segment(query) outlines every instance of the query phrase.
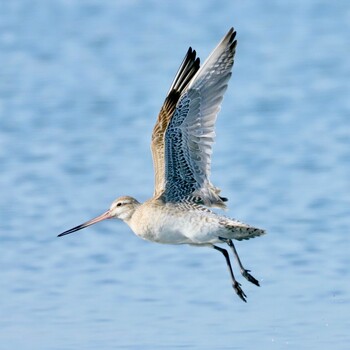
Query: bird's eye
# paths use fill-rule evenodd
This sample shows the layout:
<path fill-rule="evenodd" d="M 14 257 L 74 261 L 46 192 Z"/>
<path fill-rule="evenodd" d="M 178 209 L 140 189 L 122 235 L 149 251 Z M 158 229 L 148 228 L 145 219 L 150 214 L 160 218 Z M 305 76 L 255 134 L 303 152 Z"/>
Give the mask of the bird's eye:
<path fill-rule="evenodd" d="M 122 204 L 120 201 L 118 204 L 117 202 L 117 207 L 121 206 Z"/>

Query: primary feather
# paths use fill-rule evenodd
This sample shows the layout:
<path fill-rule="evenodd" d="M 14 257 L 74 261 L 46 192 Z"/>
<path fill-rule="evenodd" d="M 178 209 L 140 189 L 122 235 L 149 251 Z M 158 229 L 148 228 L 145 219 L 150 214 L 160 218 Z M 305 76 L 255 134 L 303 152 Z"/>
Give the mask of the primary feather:
<path fill-rule="evenodd" d="M 166 202 L 175 202 L 190 201 L 210 207 L 214 206 L 224 208 L 225 204 L 223 198 L 219 196 L 220 190 L 211 184 L 210 177 L 212 147 L 215 135 L 214 128 L 218 112 L 231 75 L 237 41 L 233 39 L 236 33 L 232 28 L 210 55 L 203 65 L 192 78 L 190 82 L 182 92 L 172 116 L 168 121 L 164 139 L 164 178 L 162 182 L 162 196 Z"/>

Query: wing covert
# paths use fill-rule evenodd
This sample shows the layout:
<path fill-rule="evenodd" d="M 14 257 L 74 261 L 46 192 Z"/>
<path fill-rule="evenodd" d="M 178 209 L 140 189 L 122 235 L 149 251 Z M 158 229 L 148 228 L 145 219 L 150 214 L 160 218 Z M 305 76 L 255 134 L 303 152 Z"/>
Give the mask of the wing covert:
<path fill-rule="evenodd" d="M 209 178 L 210 174 L 212 147 L 215 135 L 214 127 L 227 84 L 231 74 L 236 46 L 235 36 L 236 32 L 231 29 L 211 54 L 196 74 L 178 100 L 175 111 L 169 122 L 165 135 L 165 186 L 164 197 L 166 201 L 175 202 L 189 200 L 209 206 L 225 207 L 224 199 L 219 196 L 220 190 L 212 185 Z"/>
<path fill-rule="evenodd" d="M 182 93 L 188 85 L 191 80 L 199 69 L 200 63 L 199 58 L 196 58 L 196 51 L 190 47 L 186 55 L 181 64 L 168 92 L 168 94 L 159 113 L 157 121 L 154 127 L 152 135 L 151 148 L 154 167 L 155 179 L 155 185 L 154 196 L 156 197 L 163 193 L 165 188 L 165 167 L 164 160 L 165 156 L 164 147 L 164 142 L 165 132 L 171 118 L 175 111 L 176 105 Z"/>

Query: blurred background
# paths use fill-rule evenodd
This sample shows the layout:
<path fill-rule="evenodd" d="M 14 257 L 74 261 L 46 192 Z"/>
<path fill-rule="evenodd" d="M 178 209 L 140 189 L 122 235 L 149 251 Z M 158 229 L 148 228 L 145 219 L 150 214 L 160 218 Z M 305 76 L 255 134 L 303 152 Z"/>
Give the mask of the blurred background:
<path fill-rule="evenodd" d="M 350 63 L 349 58 L 350 4 L 347 0 L 247 1 L 159 1 L 58 0 L 40 1 L 0 1 L 0 315 L 0 349 L 7 349 L 285 349 L 348 349 L 350 338 L 349 232 L 350 222 Z M 260 289 L 245 281 L 234 267 L 249 302 L 244 305 L 233 292 L 223 257 L 214 250 L 152 244 L 138 239 L 124 223 L 109 221 L 64 238 L 56 238 L 57 234 L 105 211 L 117 196 L 129 194 L 143 202 L 153 194 L 153 169 L 149 147 L 152 128 L 171 82 L 189 46 L 195 48 L 203 61 L 232 25 L 237 30 L 238 46 L 233 74 L 218 120 L 212 167 L 212 180 L 230 200 L 227 215 L 266 229 L 269 235 L 236 244 L 244 265 L 261 281 Z"/>

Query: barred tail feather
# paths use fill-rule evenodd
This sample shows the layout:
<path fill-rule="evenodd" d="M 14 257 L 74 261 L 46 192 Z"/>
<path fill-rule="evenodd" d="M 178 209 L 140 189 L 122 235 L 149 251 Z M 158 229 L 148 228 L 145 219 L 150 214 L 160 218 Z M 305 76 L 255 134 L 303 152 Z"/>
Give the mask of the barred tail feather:
<path fill-rule="evenodd" d="M 237 226 L 235 229 L 235 233 L 233 238 L 237 240 L 247 240 L 251 238 L 253 238 L 266 234 L 266 232 L 265 230 L 253 227 L 239 227 L 237 231 Z"/>
<path fill-rule="evenodd" d="M 251 238 L 253 238 L 266 234 L 266 231 L 262 229 L 256 228 L 245 224 L 238 221 L 231 220 L 227 220 L 227 221 L 221 223 L 225 226 L 226 230 L 226 238 L 238 240 L 247 240 Z"/>

